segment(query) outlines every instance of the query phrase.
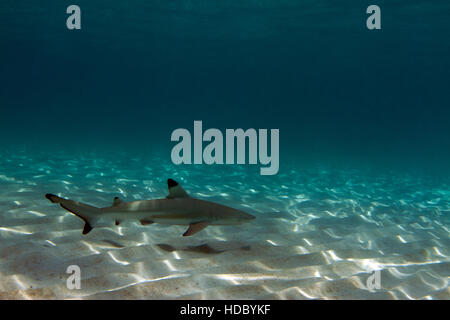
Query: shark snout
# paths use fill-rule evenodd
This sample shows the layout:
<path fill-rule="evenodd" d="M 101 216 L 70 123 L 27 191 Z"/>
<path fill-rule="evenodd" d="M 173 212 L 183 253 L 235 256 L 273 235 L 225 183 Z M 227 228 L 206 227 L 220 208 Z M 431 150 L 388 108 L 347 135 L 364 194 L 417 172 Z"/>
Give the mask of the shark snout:
<path fill-rule="evenodd" d="M 247 214 L 247 215 L 246 219 L 249 220 L 254 220 L 256 217 L 250 214 Z"/>
<path fill-rule="evenodd" d="M 255 219 L 256 217 L 252 215 L 245 212 L 239 212 L 239 219 L 243 222 L 248 222 Z"/>

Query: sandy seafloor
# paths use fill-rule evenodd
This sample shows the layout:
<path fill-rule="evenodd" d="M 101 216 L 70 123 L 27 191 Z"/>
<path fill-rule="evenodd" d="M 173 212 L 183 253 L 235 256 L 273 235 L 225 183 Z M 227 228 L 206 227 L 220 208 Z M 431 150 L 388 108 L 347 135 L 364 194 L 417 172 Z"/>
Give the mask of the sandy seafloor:
<path fill-rule="evenodd" d="M 1 153 L 0 161 L 0 299 L 316 299 L 449 299 L 450 260 L 449 255 L 450 187 L 447 179 L 434 184 L 425 178 L 406 174 L 371 174 L 362 170 L 338 170 L 320 166 L 308 169 L 290 168 L 273 177 L 264 177 L 254 173 L 258 170 L 235 166 L 191 166 L 177 167 L 158 157 L 148 158 L 91 154 L 78 155 L 34 153 L 23 152 Z M 163 197 L 167 194 L 166 178 L 175 178 L 193 196 L 244 209 L 258 217 L 252 223 L 239 226 L 209 227 L 192 237 L 182 237 L 185 226 L 141 225 L 136 222 L 95 229 L 85 236 L 81 235 L 82 221 L 44 198 L 45 193 L 50 192 L 98 206 L 109 206 L 116 195 L 127 201 Z M 69 290 L 66 286 L 68 265 L 78 265 L 81 269 L 81 290 Z M 365 287 L 372 270 L 380 270 L 380 289 L 370 291 Z"/>

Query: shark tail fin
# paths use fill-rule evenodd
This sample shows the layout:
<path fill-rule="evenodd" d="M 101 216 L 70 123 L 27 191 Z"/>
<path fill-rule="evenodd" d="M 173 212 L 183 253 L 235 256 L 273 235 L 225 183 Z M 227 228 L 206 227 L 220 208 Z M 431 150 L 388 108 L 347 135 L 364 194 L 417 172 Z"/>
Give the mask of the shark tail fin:
<path fill-rule="evenodd" d="M 53 203 L 58 203 L 61 207 L 75 215 L 84 221 L 85 224 L 82 233 L 84 235 L 90 232 L 93 228 L 93 223 L 97 215 L 101 213 L 101 209 L 81 203 L 75 201 L 62 198 L 57 196 L 53 194 L 46 194 L 45 197 Z"/>
<path fill-rule="evenodd" d="M 60 203 L 63 199 L 64 201 L 64 199 L 57 196 L 53 194 L 46 194 L 45 197 L 53 203 Z"/>

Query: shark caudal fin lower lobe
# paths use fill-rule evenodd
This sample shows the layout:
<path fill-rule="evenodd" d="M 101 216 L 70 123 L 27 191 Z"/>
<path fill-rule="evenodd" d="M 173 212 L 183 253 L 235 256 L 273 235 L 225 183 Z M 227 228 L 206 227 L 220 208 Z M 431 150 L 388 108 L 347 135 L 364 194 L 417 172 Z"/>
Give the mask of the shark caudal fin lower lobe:
<path fill-rule="evenodd" d="M 64 199 L 53 194 L 46 194 L 45 197 L 53 203 L 57 203 L 63 208 L 83 220 L 85 224 L 82 232 L 83 235 L 87 234 L 93 229 L 92 222 L 94 219 L 94 215 L 98 215 L 100 213 L 100 209 L 81 203 L 76 202 L 71 200 Z"/>

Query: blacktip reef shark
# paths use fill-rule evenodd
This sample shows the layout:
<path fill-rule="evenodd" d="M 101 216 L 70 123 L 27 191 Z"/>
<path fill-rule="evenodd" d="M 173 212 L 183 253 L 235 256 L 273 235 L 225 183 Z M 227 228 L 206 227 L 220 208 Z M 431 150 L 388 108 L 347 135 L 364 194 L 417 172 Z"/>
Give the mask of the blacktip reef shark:
<path fill-rule="evenodd" d="M 103 208 L 98 208 L 72 200 L 62 198 L 53 194 L 47 194 L 44 196 L 53 203 L 58 203 L 61 207 L 82 219 L 85 223 L 82 234 L 88 234 L 96 225 L 99 220 L 107 220 L 114 221 L 116 226 L 122 222 L 131 220 L 138 221 L 143 225 L 155 223 L 174 225 L 189 225 L 189 227 L 183 236 L 190 236 L 195 234 L 210 225 L 238 225 L 255 219 L 254 216 L 236 209 L 212 202 L 198 199 L 189 196 L 185 190 L 173 179 L 167 179 L 169 194 L 166 198 L 160 199 L 125 202 L 116 197 L 114 198 L 112 206 Z"/>

